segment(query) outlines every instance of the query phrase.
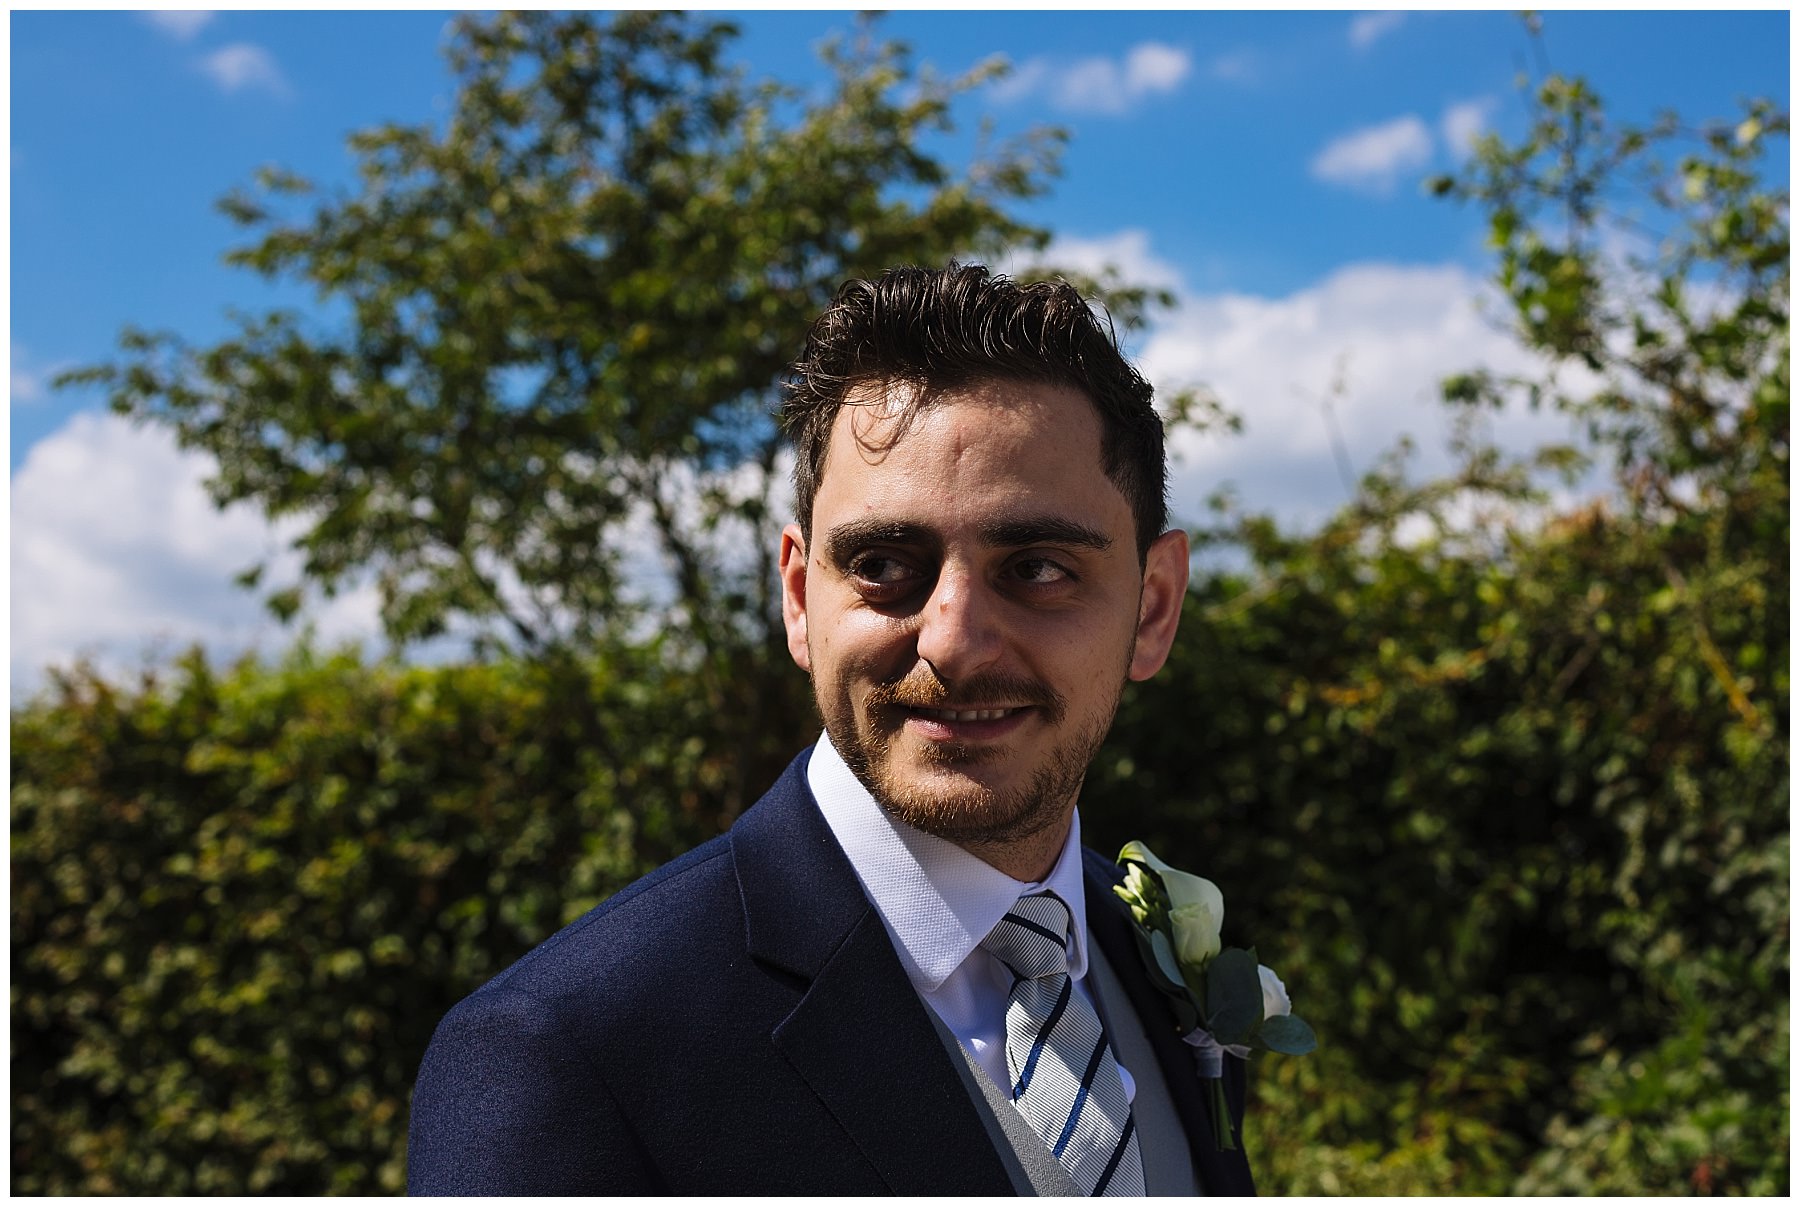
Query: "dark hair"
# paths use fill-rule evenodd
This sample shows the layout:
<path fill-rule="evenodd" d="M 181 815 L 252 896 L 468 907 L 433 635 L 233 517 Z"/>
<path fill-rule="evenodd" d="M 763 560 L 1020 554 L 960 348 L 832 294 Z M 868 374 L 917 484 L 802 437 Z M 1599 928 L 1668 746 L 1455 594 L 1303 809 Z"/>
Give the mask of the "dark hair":
<path fill-rule="evenodd" d="M 1140 560 L 1163 529 L 1167 515 L 1163 424 L 1152 406 L 1153 388 L 1122 355 L 1109 318 L 1103 324 L 1073 287 L 1059 280 L 1021 285 L 982 266 L 951 263 L 940 271 L 913 266 L 891 268 L 872 281 L 853 278 L 841 286 L 830 306 L 815 320 L 801 356 L 791 368 L 781 420 L 798 453 L 794 473 L 799 523 L 810 541 L 812 507 L 820 482 L 833 423 L 848 394 L 858 386 L 904 384 L 917 388 L 901 424 L 943 392 L 999 379 L 1070 386 L 1081 391 L 1094 405 L 1102 422 L 1102 468 L 1128 501 L 1135 519 Z"/>

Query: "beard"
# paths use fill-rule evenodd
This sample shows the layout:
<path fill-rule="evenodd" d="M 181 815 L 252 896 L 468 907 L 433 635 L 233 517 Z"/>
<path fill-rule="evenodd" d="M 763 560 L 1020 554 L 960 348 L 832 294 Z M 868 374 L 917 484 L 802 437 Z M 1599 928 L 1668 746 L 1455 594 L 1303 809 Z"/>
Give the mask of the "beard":
<path fill-rule="evenodd" d="M 1051 730 L 1065 721 L 1067 701 L 1048 686 L 1031 679 L 993 674 L 971 677 L 952 695 L 923 663 L 901 681 L 878 685 L 864 701 L 861 725 L 854 704 L 845 696 L 829 702 L 819 693 L 818 702 L 827 733 L 843 761 L 884 810 L 901 822 L 961 846 L 1013 845 L 1063 822 L 1108 731 L 1125 681 L 1122 675 L 1111 708 L 1052 747 L 1023 785 L 1002 792 L 977 781 L 980 768 L 1017 756 L 991 745 L 927 742 L 922 752 L 924 764 L 906 778 L 896 769 L 892 740 L 900 726 L 881 724 L 905 708 L 977 709 L 1002 703 L 1033 706 Z"/>

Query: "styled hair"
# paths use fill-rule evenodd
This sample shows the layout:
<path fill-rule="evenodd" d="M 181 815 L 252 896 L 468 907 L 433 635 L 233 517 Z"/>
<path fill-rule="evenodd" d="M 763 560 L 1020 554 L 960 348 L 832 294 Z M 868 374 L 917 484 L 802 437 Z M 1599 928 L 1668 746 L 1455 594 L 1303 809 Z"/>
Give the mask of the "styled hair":
<path fill-rule="evenodd" d="M 1074 288 L 1062 280 L 1019 284 L 982 266 L 951 263 L 941 270 L 910 266 L 891 268 L 873 280 L 849 279 L 812 326 L 800 358 L 791 367 L 780 419 L 797 452 L 794 475 L 799 524 L 810 542 L 813 503 L 821 481 L 833 422 L 850 392 L 862 387 L 912 386 L 895 440 L 914 416 L 944 392 L 996 381 L 1023 381 L 1076 388 L 1092 402 L 1102 422 L 1102 469 L 1124 495 L 1133 513 L 1140 561 L 1167 521 L 1164 427 L 1152 404 L 1154 389 L 1121 353 L 1109 318 L 1103 323 Z"/>

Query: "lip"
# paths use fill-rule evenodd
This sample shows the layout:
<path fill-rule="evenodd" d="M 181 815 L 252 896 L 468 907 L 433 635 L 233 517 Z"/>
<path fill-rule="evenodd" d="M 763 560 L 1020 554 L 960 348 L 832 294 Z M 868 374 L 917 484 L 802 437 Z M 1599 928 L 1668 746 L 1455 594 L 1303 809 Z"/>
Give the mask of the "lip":
<path fill-rule="evenodd" d="M 900 708 L 904 730 L 928 741 L 960 743 L 990 741 L 1008 735 L 1024 725 L 1036 710 L 1031 706 L 991 707 L 980 708 L 932 709 L 905 707 Z"/>

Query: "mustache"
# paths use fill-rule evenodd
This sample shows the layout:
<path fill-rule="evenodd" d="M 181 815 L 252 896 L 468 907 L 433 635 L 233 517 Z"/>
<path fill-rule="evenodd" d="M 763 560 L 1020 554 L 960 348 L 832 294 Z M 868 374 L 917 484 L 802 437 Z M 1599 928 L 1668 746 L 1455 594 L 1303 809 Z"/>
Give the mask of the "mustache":
<path fill-rule="evenodd" d="M 995 672 L 986 672 L 958 681 L 953 689 L 945 685 L 929 667 L 921 664 L 900 680 L 876 686 L 867 699 L 867 706 L 965 710 L 1028 706 L 1042 710 L 1051 722 L 1059 721 L 1066 710 L 1066 700 L 1048 685 L 1031 678 Z"/>

